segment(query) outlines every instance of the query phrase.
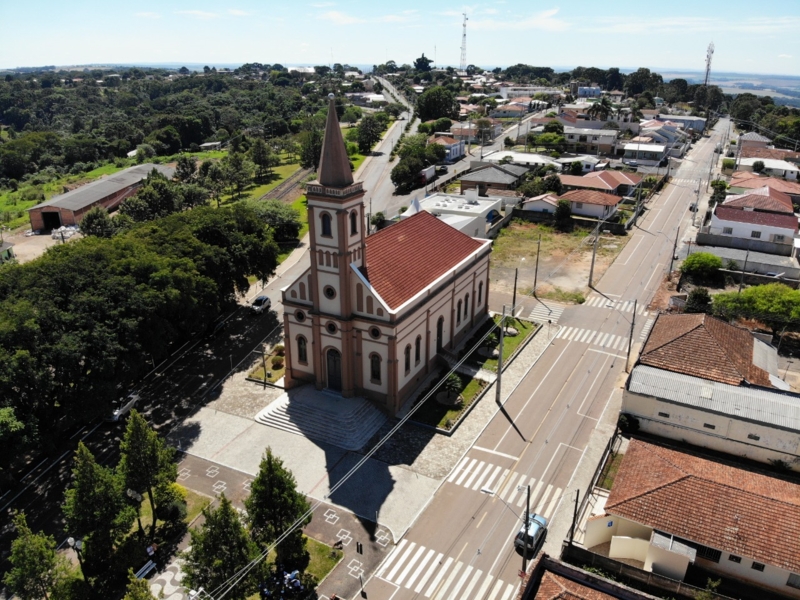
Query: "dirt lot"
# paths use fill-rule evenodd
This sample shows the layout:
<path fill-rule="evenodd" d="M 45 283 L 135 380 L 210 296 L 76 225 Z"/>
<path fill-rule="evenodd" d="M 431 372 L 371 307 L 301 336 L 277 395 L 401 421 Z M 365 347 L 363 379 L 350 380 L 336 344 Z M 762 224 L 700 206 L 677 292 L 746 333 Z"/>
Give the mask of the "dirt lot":
<path fill-rule="evenodd" d="M 495 241 L 491 259 L 492 287 L 509 291 L 513 289 L 515 268 L 519 268 L 518 289 L 528 294 L 533 286 L 538 240 L 541 234 L 541 248 L 537 292 L 539 296 L 563 301 L 580 302 L 588 291 L 588 283 L 592 252 L 592 241 L 588 230 L 576 228 L 572 233 L 560 233 L 546 225 L 513 221 L 503 230 Z M 629 238 L 625 236 L 604 235 L 600 237 L 594 271 L 594 282 L 598 280 L 624 247 Z"/>
<path fill-rule="evenodd" d="M 13 248 L 17 261 L 20 263 L 28 262 L 44 254 L 45 250 L 50 247 L 62 243 L 61 240 L 53 240 L 49 234 L 29 237 L 25 237 L 23 233 L 17 233 L 5 236 L 5 240 L 15 245 Z M 68 239 L 67 243 L 73 240 L 79 239 L 82 235 L 78 234 Z"/>

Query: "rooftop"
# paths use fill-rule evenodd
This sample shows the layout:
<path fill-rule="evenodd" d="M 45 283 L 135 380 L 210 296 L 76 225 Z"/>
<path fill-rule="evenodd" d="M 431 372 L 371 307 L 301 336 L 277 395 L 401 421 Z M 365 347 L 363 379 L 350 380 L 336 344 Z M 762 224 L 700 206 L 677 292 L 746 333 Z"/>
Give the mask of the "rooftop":
<path fill-rule="evenodd" d="M 622 198 L 618 196 L 593 190 L 581 189 L 568 191 L 559 198 L 573 202 L 577 202 L 587 204 L 609 206 L 614 206 L 618 205 Z"/>
<path fill-rule="evenodd" d="M 768 142 L 773 141 L 769 138 L 759 134 L 756 132 L 748 132 L 748 133 L 740 135 L 739 139 L 743 141 Z"/>
<path fill-rule="evenodd" d="M 730 188 L 744 188 L 751 189 L 766 186 L 791 195 L 800 195 L 800 183 L 784 180 L 779 178 L 762 176 L 756 173 L 748 171 L 741 171 L 733 173 L 730 183 Z"/>
<path fill-rule="evenodd" d="M 704 314 L 658 314 L 637 363 L 691 376 L 736 386 L 751 384 L 766 387 L 772 387 L 770 375 L 764 368 L 755 364 L 758 357 L 754 351 L 756 340 L 749 331 Z"/>
<path fill-rule="evenodd" d="M 761 161 L 767 169 L 790 171 L 800 171 L 800 168 L 796 164 L 783 160 L 779 159 L 763 158 L 749 157 L 747 158 L 739 158 L 738 162 L 740 165 L 753 166 L 755 162 Z"/>
<path fill-rule="evenodd" d="M 676 536 L 713 548 L 794 572 L 800 571 L 800 485 L 756 472 L 751 469 L 715 461 L 700 456 L 631 438 L 605 506 L 607 512 Z"/>
<path fill-rule="evenodd" d="M 620 185 L 636 185 L 641 181 L 641 177 L 631 174 L 603 170 L 593 172 L 580 176 L 560 174 L 559 177 L 563 185 L 573 187 L 609 191 L 613 191 L 618 189 Z"/>
<path fill-rule="evenodd" d="M 366 238 L 366 265 L 360 270 L 378 294 L 391 309 L 395 310 L 467 259 L 491 245 L 491 241 L 476 240 L 447 225 L 428 212 L 422 211 Z"/>
<path fill-rule="evenodd" d="M 642 151 L 657 152 L 662 153 L 666 150 L 666 146 L 661 144 L 630 143 L 627 143 L 623 145 L 625 151 L 631 150 L 632 151 Z"/>
<path fill-rule="evenodd" d="M 721 203 L 725 206 L 744 208 L 751 208 L 757 210 L 794 214 L 794 209 L 791 199 L 787 194 L 764 185 L 764 187 L 752 189 L 753 190 L 743 194 L 729 196 Z"/>
<path fill-rule="evenodd" d="M 719 205 L 714 209 L 714 214 L 718 220 L 736 222 L 773 227 L 791 230 L 796 232 L 798 229 L 798 218 L 792 214 L 766 212 L 745 210 L 737 208 Z"/>
<path fill-rule="evenodd" d="M 74 211 L 80 210 L 121 191 L 144 180 L 154 169 L 169 178 L 173 177 L 174 169 L 161 165 L 147 163 L 128 168 L 107 177 L 102 178 L 55 197 L 46 202 L 35 205 L 28 210 L 49 206 L 53 206 Z"/>
<path fill-rule="evenodd" d="M 754 157 L 759 158 L 768 158 L 782 160 L 796 160 L 800 159 L 800 153 L 794 151 L 782 149 L 758 147 L 748 146 L 740 148 L 740 156 L 744 158 Z"/>
<path fill-rule="evenodd" d="M 463 182 L 469 182 L 494 183 L 512 185 L 519 179 L 521 175 L 515 175 L 504 170 L 497 165 L 491 165 L 461 176 L 460 179 Z"/>
<path fill-rule="evenodd" d="M 595 129 L 564 126 L 564 135 L 570 134 L 585 135 L 604 137 L 612 137 L 616 138 L 619 134 L 619 130 L 607 129 Z"/>

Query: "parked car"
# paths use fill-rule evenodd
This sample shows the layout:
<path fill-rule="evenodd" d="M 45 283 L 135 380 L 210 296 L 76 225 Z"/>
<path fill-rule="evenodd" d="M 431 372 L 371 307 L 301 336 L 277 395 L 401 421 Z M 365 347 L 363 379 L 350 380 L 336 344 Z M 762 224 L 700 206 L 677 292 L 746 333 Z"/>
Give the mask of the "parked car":
<path fill-rule="evenodd" d="M 136 403 L 139 399 L 139 395 L 136 393 L 132 393 L 127 396 L 128 397 L 120 398 L 113 403 L 111 413 L 106 417 L 106 421 L 117 422 L 132 410 Z"/>
<path fill-rule="evenodd" d="M 271 307 L 271 302 L 268 296 L 257 296 L 251 305 L 251 309 L 254 313 L 259 314 L 265 311 L 268 311 Z"/>
<path fill-rule="evenodd" d="M 529 517 L 528 523 L 522 525 L 514 540 L 515 547 L 527 553 L 532 551 L 535 555 L 543 543 L 546 536 L 548 522 L 546 518 L 532 512 Z"/>

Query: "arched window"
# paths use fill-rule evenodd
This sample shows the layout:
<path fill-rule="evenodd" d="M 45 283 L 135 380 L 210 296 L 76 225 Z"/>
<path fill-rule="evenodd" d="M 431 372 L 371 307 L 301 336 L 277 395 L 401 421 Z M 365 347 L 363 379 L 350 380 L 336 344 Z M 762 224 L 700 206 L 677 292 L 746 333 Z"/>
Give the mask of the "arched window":
<path fill-rule="evenodd" d="M 417 336 L 415 343 L 415 364 L 419 364 L 421 357 L 421 336 Z"/>
<path fill-rule="evenodd" d="M 483 303 L 482 302 L 483 282 L 479 282 L 478 293 L 478 297 L 477 302 L 479 306 Z"/>
<path fill-rule="evenodd" d="M 299 283 L 299 289 L 300 297 L 302 300 L 306 300 L 306 286 L 304 282 Z"/>
<path fill-rule="evenodd" d="M 457 321 L 456 319 L 457 324 L 460 324 L 461 320 L 462 302 L 461 300 L 458 301 L 457 310 Z"/>
<path fill-rule="evenodd" d="M 357 291 L 356 298 L 357 296 L 357 311 L 363 312 L 363 288 L 362 284 L 358 283 L 356 291 Z"/>
<path fill-rule="evenodd" d="M 409 373 L 411 369 L 411 346 L 410 344 L 405 347 L 404 354 L 404 360 L 405 374 Z"/>
<path fill-rule="evenodd" d="M 307 339 L 303 336 L 297 336 L 298 362 L 303 364 L 307 364 Z"/>
<path fill-rule="evenodd" d="M 352 236 L 358 233 L 358 214 L 355 210 L 350 213 L 350 232 Z"/>
<path fill-rule="evenodd" d="M 468 293 L 467 293 L 465 297 L 464 304 L 464 316 L 465 320 L 469 320 L 471 312 L 470 307 L 470 297 Z"/>
<path fill-rule="evenodd" d="M 381 383 L 381 359 L 380 354 L 374 353 L 370 355 L 370 378 L 373 383 Z"/>
<path fill-rule="evenodd" d="M 366 309 L 367 313 L 372 314 L 373 312 L 373 297 L 370 295 L 367 296 L 366 305 Z"/>
<path fill-rule="evenodd" d="M 327 237 L 332 237 L 331 216 L 327 213 L 322 213 L 321 218 L 321 226 L 322 228 L 321 235 Z"/>

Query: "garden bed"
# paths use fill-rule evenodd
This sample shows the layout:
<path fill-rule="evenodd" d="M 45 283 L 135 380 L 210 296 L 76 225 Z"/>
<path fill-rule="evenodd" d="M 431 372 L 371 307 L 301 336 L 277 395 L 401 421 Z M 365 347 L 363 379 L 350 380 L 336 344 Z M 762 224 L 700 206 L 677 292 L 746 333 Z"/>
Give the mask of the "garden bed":
<path fill-rule="evenodd" d="M 258 362 L 256 367 L 248 373 L 248 380 L 264 384 L 269 384 L 273 385 L 285 375 L 285 351 L 283 345 L 278 344 L 262 360 Z"/>
<path fill-rule="evenodd" d="M 516 352 L 537 329 L 536 323 L 514 318 L 506 317 L 506 327 L 516 329 L 518 334 L 513 336 L 506 334 L 504 338 L 503 349 L 503 360 L 505 365 Z M 490 371 L 497 372 L 498 358 L 491 358 L 482 354 L 481 350 L 494 349 L 499 345 L 499 326 L 494 332 L 494 341 L 490 344 L 485 343 L 482 347 L 475 350 L 466 361 L 471 365 Z M 492 320 L 487 320 L 465 345 L 466 350 L 471 349 L 491 329 L 500 323 L 501 315 L 495 315 Z"/>
<path fill-rule="evenodd" d="M 441 404 L 437 401 L 435 392 L 414 414 L 411 420 L 421 425 L 434 428 L 438 431 L 449 432 L 455 429 L 460 419 L 467 415 L 471 408 L 480 398 L 487 385 L 485 382 L 472 378 L 465 374 L 455 373 L 462 381 L 461 403 L 455 406 Z M 441 382 L 443 377 L 449 372 L 442 369 L 439 374 L 434 380 L 419 396 L 417 404 Z M 438 390 L 443 390 L 443 385 Z"/>

